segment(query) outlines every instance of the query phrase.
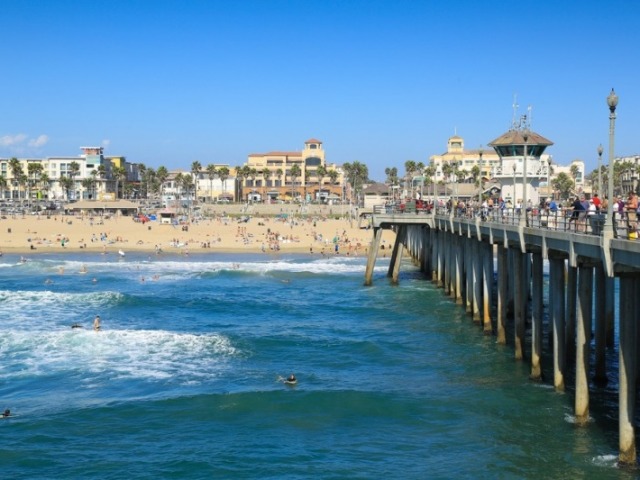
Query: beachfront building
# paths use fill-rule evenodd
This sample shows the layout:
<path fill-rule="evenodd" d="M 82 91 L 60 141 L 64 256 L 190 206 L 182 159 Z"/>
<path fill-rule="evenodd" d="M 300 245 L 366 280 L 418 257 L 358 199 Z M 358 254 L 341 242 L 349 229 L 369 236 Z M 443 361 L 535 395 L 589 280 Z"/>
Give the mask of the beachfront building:
<path fill-rule="evenodd" d="M 550 177 L 550 163 L 548 157 L 543 157 L 545 149 L 554 144 L 550 140 L 531 130 L 525 114 L 521 119 L 519 124 L 515 125 L 508 131 L 488 144 L 493 147 L 500 159 L 498 163 L 492 165 L 491 177 L 501 184 L 501 195 L 506 202 L 511 202 L 515 205 L 521 204 L 526 200 L 527 207 L 536 206 L 540 203 L 540 182 L 548 182 Z"/>
<path fill-rule="evenodd" d="M 461 136 L 455 135 L 448 139 L 447 145 L 447 149 L 444 153 L 437 155 L 432 155 L 429 159 L 430 164 L 435 168 L 434 175 L 430 182 L 424 183 L 473 183 L 474 180 L 473 175 L 474 167 L 478 167 L 479 171 L 479 176 L 484 181 L 491 179 L 493 169 L 500 163 L 500 157 L 494 150 L 481 147 L 474 149 L 465 149 L 464 140 Z M 414 184 L 416 180 L 414 177 Z"/>
<path fill-rule="evenodd" d="M 319 140 L 313 138 L 306 141 L 301 151 L 275 151 L 250 154 L 244 166 L 236 168 L 240 198 L 245 201 L 260 202 L 290 201 L 297 202 L 316 202 L 329 203 L 342 199 L 345 176 L 342 168 L 334 164 L 327 164 L 323 147 L 323 143 Z"/>
<path fill-rule="evenodd" d="M 162 185 L 162 199 L 165 205 L 171 206 L 186 205 L 199 201 L 210 203 L 229 202 L 235 201 L 236 197 L 235 185 L 237 179 L 230 173 L 235 170 L 230 168 L 226 164 L 215 165 L 216 173 L 210 176 L 206 171 L 197 173 L 181 169 L 170 170 L 167 178 Z"/>
<path fill-rule="evenodd" d="M 30 158 L 0 158 L 0 198 L 16 200 L 69 200 L 74 201 L 83 199 L 112 200 L 125 197 L 134 198 L 139 195 L 135 187 L 139 184 L 139 165 L 128 162 L 124 156 L 108 157 L 103 155 L 103 147 L 80 147 L 83 153 L 78 156 L 57 156 L 38 159 Z"/>

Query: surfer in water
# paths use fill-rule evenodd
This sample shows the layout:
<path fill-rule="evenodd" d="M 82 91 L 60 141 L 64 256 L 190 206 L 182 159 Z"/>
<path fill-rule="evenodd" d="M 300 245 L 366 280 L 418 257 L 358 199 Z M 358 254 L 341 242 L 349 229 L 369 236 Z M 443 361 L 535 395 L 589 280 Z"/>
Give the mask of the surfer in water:
<path fill-rule="evenodd" d="M 11 416 L 11 413 L 9 409 L 4 409 L 6 410 L 2 413 L 2 417 L 6 417 L 4 418 Z"/>
<path fill-rule="evenodd" d="M 70 327 L 73 329 L 83 328 L 83 326 L 81 324 L 75 323 Z"/>
<path fill-rule="evenodd" d="M 101 320 L 99 315 L 96 315 L 96 316 L 93 323 L 93 328 L 95 331 L 99 331 L 101 328 Z"/>
<path fill-rule="evenodd" d="M 292 372 L 284 381 L 285 384 L 294 385 L 297 383 L 297 380 L 294 374 Z"/>

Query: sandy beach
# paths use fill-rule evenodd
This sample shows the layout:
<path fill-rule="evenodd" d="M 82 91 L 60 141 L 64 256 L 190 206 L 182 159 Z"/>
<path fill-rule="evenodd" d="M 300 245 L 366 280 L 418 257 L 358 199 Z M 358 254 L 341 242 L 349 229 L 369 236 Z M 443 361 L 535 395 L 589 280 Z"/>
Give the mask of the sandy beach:
<path fill-rule="evenodd" d="M 96 217 L 61 215 L 31 215 L 0 218 L 0 249 L 5 253 L 31 254 L 73 251 L 107 252 L 112 253 L 133 251 L 177 253 L 236 252 L 293 253 L 366 255 L 372 239 L 372 230 L 358 227 L 357 223 L 346 220 L 313 216 L 284 219 L 258 215 L 240 218 L 216 214 L 215 216 L 177 225 L 164 225 L 155 220 L 143 223 L 128 216 Z M 382 246 L 385 255 L 393 245 L 394 232 L 384 230 Z"/>

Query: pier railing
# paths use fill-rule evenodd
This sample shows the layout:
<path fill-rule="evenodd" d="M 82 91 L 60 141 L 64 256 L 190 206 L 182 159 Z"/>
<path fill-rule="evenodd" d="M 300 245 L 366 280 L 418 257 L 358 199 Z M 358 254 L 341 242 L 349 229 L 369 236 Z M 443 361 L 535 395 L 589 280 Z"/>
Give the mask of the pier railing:
<path fill-rule="evenodd" d="M 553 211 L 541 209 L 527 209 L 526 213 L 519 208 L 478 207 L 450 208 L 443 206 L 432 208 L 412 208 L 408 209 L 402 205 L 384 205 L 374 207 L 374 213 L 381 214 L 430 216 L 434 214 L 441 216 L 449 216 L 459 219 L 479 219 L 483 222 L 490 222 L 508 225 L 520 225 L 522 215 L 526 215 L 525 223 L 527 227 L 600 236 L 607 219 L 606 214 L 581 211 L 577 212 L 570 208 Z M 636 238 L 637 224 L 635 215 L 621 214 L 614 212 L 615 226 L 615 236 L 620 239 L 629 239 L 633 240 Z"/>

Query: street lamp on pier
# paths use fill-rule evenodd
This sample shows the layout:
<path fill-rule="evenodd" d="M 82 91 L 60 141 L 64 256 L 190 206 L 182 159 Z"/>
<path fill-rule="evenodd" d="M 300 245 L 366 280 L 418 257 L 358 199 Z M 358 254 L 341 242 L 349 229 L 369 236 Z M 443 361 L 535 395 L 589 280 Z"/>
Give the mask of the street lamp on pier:
<path fill-rule="evenodd" d="M 527 144 L 529 137 L 529 133 L 528 129 L 523 129 L 522 135 L 524 142 L 524 148 L 523 171 L 523 181 L 522 210 L 524 215 L 520 217 L 520 226 L 528 226 L 527 209 L 528 204 L 527 193 Z"/>
<path fill-rule="evenodd" d="M 603 149 L 602 144 L 600 144 L 597 149 L 598 157 L 598 188 L 597 192 L 601 197 L 602 195 L 602 159 Z M 611 201 L 611 199 L 608 200 Z"/>
<path fill-rule="evenodd" d="M 480 146 L 479 151 L 479 168 L 478 187 L 479 191 L 478 192 L 478 197 L 479 207 L 481 206 L 482 200 L 482 186 L 483 164 L 483 150 L 482 146 Z"/>
<path fill-rule="evenodd" d="M 605 224 L 603 230 L 603 236 L 610 238 L 614 238 L 614 229 L 615 221 L 613 217 L 613 188 L 614 166 L 614 138 L 615 122 L 616 116 L 615 112 L 618 102 L 618 97 L 615 93 L 613 88 L 607 98 L 607 103 L 610 111 L 609 120 L 610 118 L 609 135 L 609 152 L 608 185 L 608 203 L 607 212 L 608 220 Z"/>

